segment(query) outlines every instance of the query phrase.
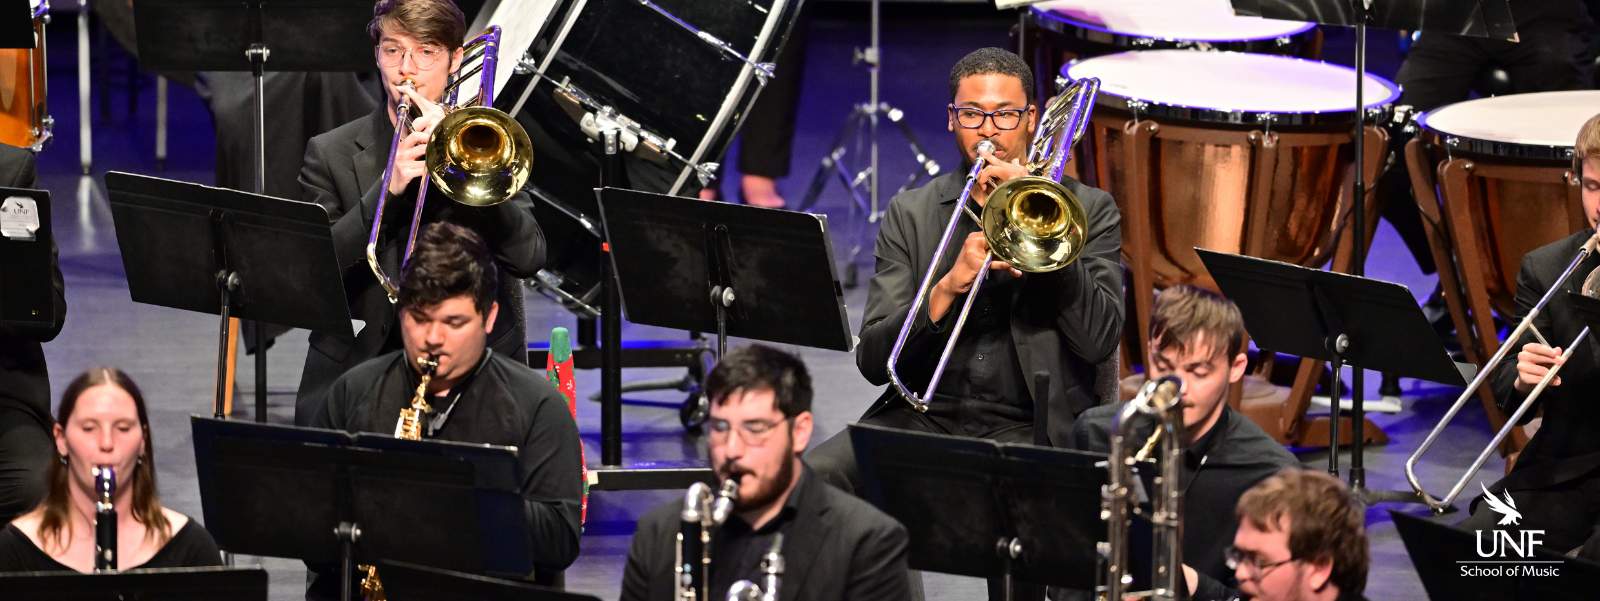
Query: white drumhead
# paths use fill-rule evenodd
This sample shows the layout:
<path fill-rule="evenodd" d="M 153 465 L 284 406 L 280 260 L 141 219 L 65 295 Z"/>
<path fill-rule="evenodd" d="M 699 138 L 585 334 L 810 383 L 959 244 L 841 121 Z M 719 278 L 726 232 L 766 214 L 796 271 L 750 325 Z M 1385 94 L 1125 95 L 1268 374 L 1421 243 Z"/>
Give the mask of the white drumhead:
<path fill-rule="evenodd" d="M 1448 105 L 1424 114 L 1419 120 L 1424 127 L 1445 134 L 1483 140 L 1530 145 L 1565 147 L 1573 146 L 1579 129 L 1585 121 L 1600 112 L 1600 91 L 1593 90 L 1515 94 L 1471 100 Z"/>
<path fill-rule="evenodd" d="M 1063 68 L 1069 78 L 1097 77 L 1102 81 L 1101 93 L 1166 105 L 1252 113 L 1299 113 L 1352 112 L 1355 105 L 1355 73 L 1353 69 L 1327 63 L 1279 56 L 1230 52 L 1196 52 L 1188 50 L 1151 50 L 1120 53 L 1083 60 Z M 1398 89 L 1393 83 L 1369 73 L 1365 78 L 1363 97 L 1368 108 L 1391 103 L 1398 95 Z"/>
<path fill-rule="evenodd" d="M 1228 0 L 1058 0 L 1036 4 L 1034 9 L 1040 18 L 1054 18 L 1076 26 L 1133 36 L 1178 41 L 1221 42 L 1271 39 L 1301 33 L 1314 27 L 1312 23 L 1235 15 Z"/>

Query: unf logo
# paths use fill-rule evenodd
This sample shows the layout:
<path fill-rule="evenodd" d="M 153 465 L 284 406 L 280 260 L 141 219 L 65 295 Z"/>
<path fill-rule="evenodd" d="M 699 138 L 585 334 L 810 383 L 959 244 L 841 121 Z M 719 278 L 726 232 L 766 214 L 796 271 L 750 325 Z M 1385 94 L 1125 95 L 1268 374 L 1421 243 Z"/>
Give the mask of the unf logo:
<path fill-rule="evenodd" d="M 1496 529 L 1489 532 L 1489 540 L 1485 542 L 1485 531 L 1476 530 L 1476 549 L 1479 556 L 1485 558 L 1506 557 L 1509 553 L 1519 557 L 1527 558 L 1533 556 L 1533 546 L 1542 544 L 1543 530 L 1523 530 L 1512 532 Z M 1489 491 L 1479 482 L 1484 494 L 1483 498 L 1490 509 L 1501 516 L 1498 525 L 1505 526 L 1517 526 L 1523 518 L 1508 490 L 1501 499 Z"/>

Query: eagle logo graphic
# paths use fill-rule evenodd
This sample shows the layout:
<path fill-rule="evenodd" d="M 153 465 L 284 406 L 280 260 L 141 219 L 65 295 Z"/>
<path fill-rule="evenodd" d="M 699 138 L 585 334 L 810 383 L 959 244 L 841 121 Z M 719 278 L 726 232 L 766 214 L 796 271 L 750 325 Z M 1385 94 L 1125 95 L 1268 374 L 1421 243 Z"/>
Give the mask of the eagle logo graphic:
<path fill-rule="evenodd" d="M 1522 518 L 1522 514 L 1518 510 L 1513 499 L 1507 490 L 1504 494 L 1504 499 L 1497 498 L 1494 494 L 1488 491 L 1480 481 L 1480 487 L 1483 491 L 1485 500 L 1492 511 L 1501 515 L 1498 525 L 1518 525 Z"/>

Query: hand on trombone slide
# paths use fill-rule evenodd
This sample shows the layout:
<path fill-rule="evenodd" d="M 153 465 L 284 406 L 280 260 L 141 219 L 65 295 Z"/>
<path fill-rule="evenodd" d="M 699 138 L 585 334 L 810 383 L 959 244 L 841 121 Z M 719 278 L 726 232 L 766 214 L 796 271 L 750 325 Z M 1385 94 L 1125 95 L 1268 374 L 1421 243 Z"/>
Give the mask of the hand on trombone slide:
<path fill-rule="evenodd" d="M 1517 357 L 1517 365 L 1518 377 L 1513 386 L 1519 393 L 1526 394 L 1531 392 L 1552 368 L 1562 363 L 1561 356 L 1564 350 L 1559 347 L 1551 347 L 1534 341 L 1523 346 Z M 1558 375 L 1550 382 L 1549 386 L 1560 386 L 1561 380 Z"/>
<path fill-rule="evenodd" d="M 443 119 L 445 115 L 442 105 L 425 98 L 408 85 L 402 85 L 394 88 L 406 97 L 406 103 L 415 109 L 420 116 L 410 121 L 409 132 L 400 142 L 395 154 L 393 171 L 389 185 L 389 193 L 393 195 L 402 194 L 413 180 L 426 175 L 426 149 L 435 125 Z M 409 118 L 408 114 L 401 118 Z"/>
<path fill-rule="evenodd" d="M 988 244 L 983 231 L 969 233 L 961 246 L 960 252 L 950 270 L 937 282 L 929 296 L 928 306 L 929 316 L 932 321 L 939 321 L 960 296 L 973 288 L 977 274 L 986 258 L 990 257 Z M 1007 273 L 1012 277 L 1021 277 L 1023 273 L 1006 261 L 992 260 L 990 264 L 990 274 Z"/>

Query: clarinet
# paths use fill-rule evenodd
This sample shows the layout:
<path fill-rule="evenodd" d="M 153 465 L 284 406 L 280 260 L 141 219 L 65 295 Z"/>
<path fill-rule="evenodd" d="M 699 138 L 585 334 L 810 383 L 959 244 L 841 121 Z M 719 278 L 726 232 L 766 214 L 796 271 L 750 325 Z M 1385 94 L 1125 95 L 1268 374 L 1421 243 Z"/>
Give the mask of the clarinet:
<path fill-rule="evenodd" d="M 115 491 L 115 477 L 113 468 L 109 466 L 96 466 L 93 471 L 95 486 L 98 496 L 95 506 L 95 573 L 115 572 L 117 568 L 117 515 L 113 503 Z"/>

